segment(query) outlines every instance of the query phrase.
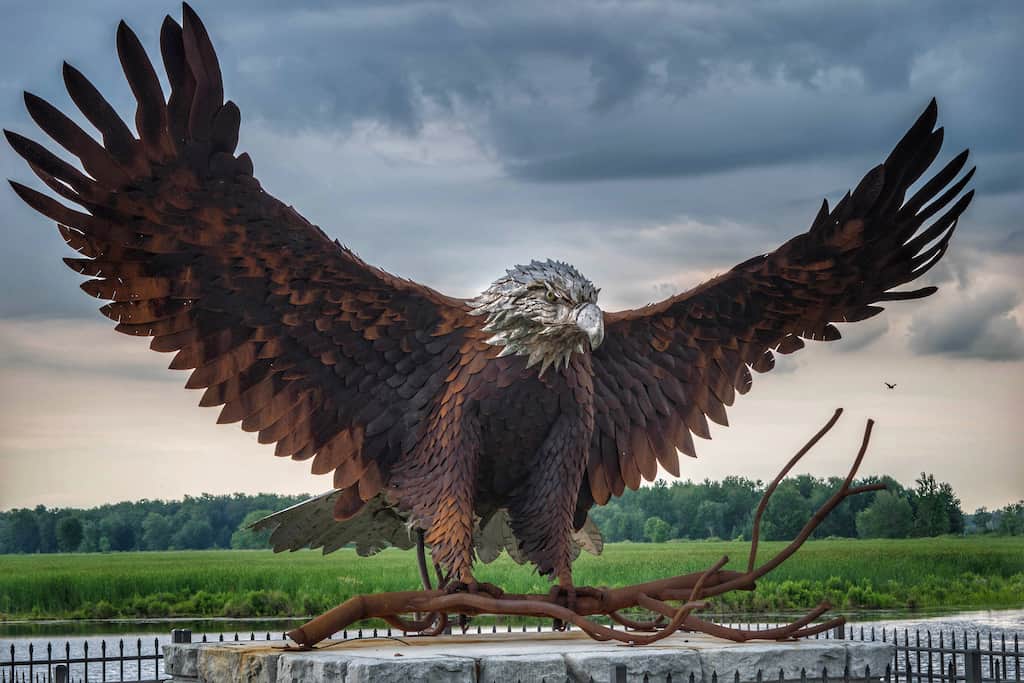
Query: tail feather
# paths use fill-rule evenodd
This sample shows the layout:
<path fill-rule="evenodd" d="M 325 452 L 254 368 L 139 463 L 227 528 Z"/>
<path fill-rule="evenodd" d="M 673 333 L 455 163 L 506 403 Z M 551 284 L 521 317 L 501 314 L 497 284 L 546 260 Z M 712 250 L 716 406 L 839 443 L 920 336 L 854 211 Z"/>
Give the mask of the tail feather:
<path fill-rule="evenodd" d="M 407 550 L 415 546 L 415 536 L 407 515 L 389 504 L 381 494 L 369 500 L 359 513 L 343 521 L 335 521 L 333 511 L 336 500 L 343 492 L 336 489 L 297 504 L 256 521 L 249 527 L 257 531 L 271 531 L 270 542 L 274 552 L 295 551 L 304 548 L 322 548 L 325 555 L 347 545 L 354 545 L 359 556 L 370 556 L 389 546 Z M 478 520 L 474 533 L 474 546 L 478 557 L 483 564 L 493 562 L 504 549 L 519 565 L 528 562 L 512 532 L 507 511 L 500 509 L 484 520 Z M 578 553 L 581 549 L 598 556 L 603 551 L 603 539 L 597 525 L 588 517 L 584 525 L 573 537 Z"/>

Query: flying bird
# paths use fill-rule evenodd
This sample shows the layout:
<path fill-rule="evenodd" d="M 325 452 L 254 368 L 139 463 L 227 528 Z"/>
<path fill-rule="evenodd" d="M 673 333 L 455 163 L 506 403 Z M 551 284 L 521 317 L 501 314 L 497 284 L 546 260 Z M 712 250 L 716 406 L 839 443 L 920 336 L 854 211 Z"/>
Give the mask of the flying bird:
<path fill-rule="evenodd" d="M 792 354 L 808 340 L 839 340 L 838 323 L 852 323 L 880 314 L 884 302 L 924 298 L 937 289 L 896 290 L 927 272 L 946 253 L 958 219 L 972 199 L 964 150 L 908 197 L 908 190 L 935 160 L 943 140 L 934 99 L 890 154 L 832 208 L 825 201 L 806 232 L 687 291 L 639 309 L 608 312 L 599 308 L 599 289 L 572 265 L 546 259 L 511 267 L 475 298 L 458 299 L 373 267 L 261 187 L 248 154 L 236 152 L 241 114 L 235 103 L 225 100 L 220 67 L 206 29 L 186 4 L 181 25 L 167 16 L 160 33 L 160 50 L 170 89 L 167 95 L 140 41 L 123 21 L 117 29 L 117 53 L 137 104 L 133 131 L 81 72 L 65 63 L 62 76 L 73 101 L 98 133 L 96 138 L 42 98 L 25 93 L 25 105 L 40 129 L 81 162 L 81 170 L 24 136 L 5 130 L 8 142 L 59 200 L 12 180 L 13 189 L 26 203 L 52 220 L 77 256 L 64 261 L 87 279 L 80 287 L 105 303 L 100 310 L 124 334 L 150 338 L 152 350 L 175 354 L 169 368 L 191 371 L 185 387 L 203 390 L 200 406 L 220 406 L 219 423 L 238 423 L 281 457 L 310 462 L 313 474 L 333 473 L 334 491 L 319 500 L 341 524 L 372 512 L 422 532 L 433 556 L 460 589 L 474 589 L 474 545 L 498 517 L 497 535 L 568 593 L 573 591 L 572 561 L 585 539 L 589 511 L 664 471 L 679 476 L 678 453 L 695 456 L 694 437 L 710 438 L 708 421 L 726 426 L 726 407 L 751 387 L 751 373 L 772 370 L 775 353 Z"/>
<path fill-rule="evenodd" d="M 895 389 L 896 385 L 895 383 L 884 382 L 887 388 L 891 390 Z"/>

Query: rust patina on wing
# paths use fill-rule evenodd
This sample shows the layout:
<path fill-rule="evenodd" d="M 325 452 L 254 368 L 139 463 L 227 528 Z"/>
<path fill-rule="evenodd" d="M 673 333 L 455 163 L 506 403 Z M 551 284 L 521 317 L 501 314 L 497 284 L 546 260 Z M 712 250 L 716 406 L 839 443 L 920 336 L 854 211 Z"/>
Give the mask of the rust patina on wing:
<path fill-rule="evenodd" d="M 64 239 L 83 256 L 65 260 L 74 270 L 91 277 L 81 288 L 95 297 L 111 301 L 100 310 L 125 334 L 151 337 L 153 350 L 176 353 L 170 368 L 192 371 L 186 387 L 204 390 L 201 406 L 222 406 L 218 422 L 239 422 L 263 443 L 276 443 L 276 455 L 311 461 L 313 473 L 334 473 L 334 485 L 343 490 L 334 507 L 338 518 L 350 517 L 380 492 L 404 443 L 414 438 L 430 401 L 442 386 L 468 329 L 476 326 L 464 303 L 372 267 L 260 187 L 247 154 L 235 155 L 240 119 L 236 104 L 224 102 L 220 68 L 205 29 L 187 4 L 182 27 L 168 16 L 162 28 L 160 46 L 172 92 L 166 101 L 154 69 L 135 34 L 122 21 L 116 34 L 119 57 L 138 104 L 135 136 L 83 74 L 66 64 L 63 71 L 70 97 L 102 135 L 102 145 L 46 101 L 26 93 L 29 114 L 48 135 L 81 160 L 84 174 L 28 138 L 6 131 L 10 144 L 57 195 L 84 208 L 81 212 L 18 183 L 11 183 L 21 199 L 57 222 Z"/>
<path fill-rule="evenodd" d="M 936 158 L 942 142 L 943 129 L 934 130 L 938 111 L 934 99 L 882 165 L 875 168 L 830 211 L 826 201 L 807 232 L 795 237 L 771 253 L 758 256 L 689 291 L 644 308 L 605 314 L 605 343 L 593 353 L 596 423 L 578 506 L 577 525 L 588 508 L 656 476 L 659 462 L 672 475 L 679 475 L 678 451 L 694 456 L 692 434 L 709 439 L 708 419 L 726 426 L 726 406 L 751 387 L 751 369 L 762 373 L 774 367 L 774 352 L 787 354 L 804 347 L 804 339 L 829 341 L 841 338 L 834 323 L 862 321 L 882 311 L 881 302 L 921 298 L 935 292 L 935 286 L 909 291 L 891 291 L 925 274 L 945 253 L 959 217 L 973 198 L 973 190 L 959 196 L 973 174 L 973 168 L 953 183 L 965 164 L 968 151 L 960 153 L 907 200 L 906 193 Z"/>

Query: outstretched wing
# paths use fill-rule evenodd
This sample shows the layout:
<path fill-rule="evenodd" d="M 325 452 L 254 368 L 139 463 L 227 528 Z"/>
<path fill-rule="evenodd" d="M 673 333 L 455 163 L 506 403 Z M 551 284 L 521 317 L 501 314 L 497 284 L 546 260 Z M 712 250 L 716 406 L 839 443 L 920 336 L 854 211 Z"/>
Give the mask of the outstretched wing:
<path fill-rule="evenodd" d="M 176 353 L 170 368 L 192 370 L 186 387 L 206 389 L 199 404 L 222 407 L 218 422 L 239 422 L 263 443 L 276 443 L 276 455 L 312 460 L 313 473 L 334 472 L 334 485 L 345 490 L 335 509 L 339 516 L 349 516 L 380 491 L 403 441 L 412 439 L 429 400 L 442 384 L 467 328 L 475 325 L 462 302 L 372 268 L 260 187 L 247 154 L 235 155 L 240 115 L 235 103 L 224 101 L 219 64 L 206 32 L 195 13 L 185 5 L 183 27 L 167 16 L 161 31 L 161 50 L 172 92 L 166 101 L 153 67 L 134 33 L 122 21 L 117 32 L 117 48 L 126 76 L 138 103 L 135 136 L 83 74 L 65 64 L 64 77 L 70 96 L 102 136 L 102 145 L 46 101 L 26 93 L 28 113 L 55 141 L 80 159 L 84 173 L 27 138 L 5 131 L 10 143 L 55 194 L 84 208 L 81 212 L 13 181 L 18 196 L 57 223 L 64 238 L 83 257 L 64 259 L 71 268 L 90 277 L 81 287 L 94 297 L 112 301 L 100 309 L 125 334 L 151 337 L 153 350 Z"/>
<path fill-rule="evenodd" d="M 861 321 L 883 311 L 877 303 L 920 298 L 935 292 L 935 286 L 909 291 L 890 291 L 925 274 L 945 253 L 959 217 L 971 201 L 973 190 L 963 195 L 927 227 L 922 227 L 960 195 L 973 174 L 973 168 L 953 183 L 967 160 L 967 150 L 957 156 L 907 200 L 904 195 L 935 159 L 942 143 L 942 129 L 934 130 L 937 111 L 934 99 L 884 163 L 871 170 L 852 193 L 848 193 L 831 212 L 826 201 L 807 232 L 793 238 L 771 253 L 757 256 L 692 290 L 644 308 L 606 314 L 606 340 L 594 353 L 596 427 L 579 505 L 581 511 L 639 485 L 642 478 L 653 480 L 659 463 L 674 475 L 680 474 L 676 450 L 694 456 L 693 434 L 709 439 L 707 418 L 726 426 L 726 406 L 751 387 L 750 369 L 763 373 L 774 366 L 773 350 L 786 355 L 804 346 L 804 339 L 831 341 L 841 337 L 834 323 Z"/>

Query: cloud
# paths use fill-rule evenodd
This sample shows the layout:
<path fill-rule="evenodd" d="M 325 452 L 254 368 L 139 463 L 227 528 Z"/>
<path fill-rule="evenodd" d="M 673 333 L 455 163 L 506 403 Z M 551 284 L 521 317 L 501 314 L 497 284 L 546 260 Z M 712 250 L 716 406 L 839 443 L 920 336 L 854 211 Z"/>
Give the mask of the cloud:
<path fill-rule="evenodd" d="M 165 369 L 173 354 L 155 354 L 148 349 L 148 341 L 116 333 L 110 322 L 97 316 L 96 320 L 84 321 L 80 319 L 0 319 L 0 369 L 24 369 L 55 371 L 71 371 L 99 376 L 116 376 L 124 380 L 172 380 L 182 385 L 188 374 L 178 371 L 169 371 Z"/>
<path fill-rule="evenodd" d="M 472 3 L 253 3 L 230 0 L 198 6 L 219 51 L 228 94 L 244 113 L 240 147 L 251 153 L 263 186 L 376 264 L 462 295 L 472 294 L 513 262 L 555 255 L 601 275 L 605 292 L 624 291 L 622 305 L 638 305 L 653 296 L 653 280 L 691 286 L 680 273 L 725 269 L 806 229 L 825 193 L 833 201 L 882 157 L 933 95 L 939 95 L 941 122 L 948 125 L 947 157 L 966 143 L 980 151 L 978 183 L 991 190 L 972 205 L 957 238 L 992 253 L 1018 244 L 1020 190 L 1014 179 L 1024 147 L 1020 126 L 1024 104 L 1014 85 L 1024 49 L 1010 28 L 1024 13 L 1019 3 L 936 3 L 926 12 L 912 2 L 820 8 L 790 0 L 738 10 L 710 2 L 583 5 L 530 2 L 486 7 Z M 146 3 L 108 0 L 102 10 L 73 4 L 53 14 L 28 1 L 16 4 L 0 30 L 0 117 L 4 126 L 42 138 L 23 110 L 19 89 L 35 90 L 81 121 L 62 88 L 58 65 L 64 57 L 84 70 L 129 122 L 135 108 L 112 45 L 116 19 L 125 16 L 155 57 L 161 13 Z M 0 211 L 7 260 L 0 274 L 0 316 L 92 316 L 72 274 L 54 256 L 68 253 L 49 224 L 0 187 Z M 616 236 L 678 221 L 681 216 L 712 226 L 739 224 L 749 228 L 743 237 L 721 243 L 712 231 L 650 243 L 643 281 L 617 275 L 633 241 Z M 29 170 L 11 152 L 0 150 L 0 174 L 39 186 Z M 843 25 L 856 40 L 834 41 L 834 25 Z"/>
<path fill-rule="evenodd" d="M 853 324 L 844 324 L 839 326 L 843 339 L 836 344 L 836 350 L 847 353 L 861 351 L 883 337 L 890 330 L 889 315 L 884 312 L 870 319 Z"/>
<path fill-rule="evenodd" d="M 939 311 L 922 312 L 914 316 L 909 327 L 909 341 L 911 349 L 917 353 L 927 355 L 934 354 L 997 361 L 1018 360 L 1024 358 L 1024 331 L 1014 310 L 1022 301 L 1019 290 L 1003 289 L 990 289 L 971 296 L 963 297 L 941 307 Z"/>

